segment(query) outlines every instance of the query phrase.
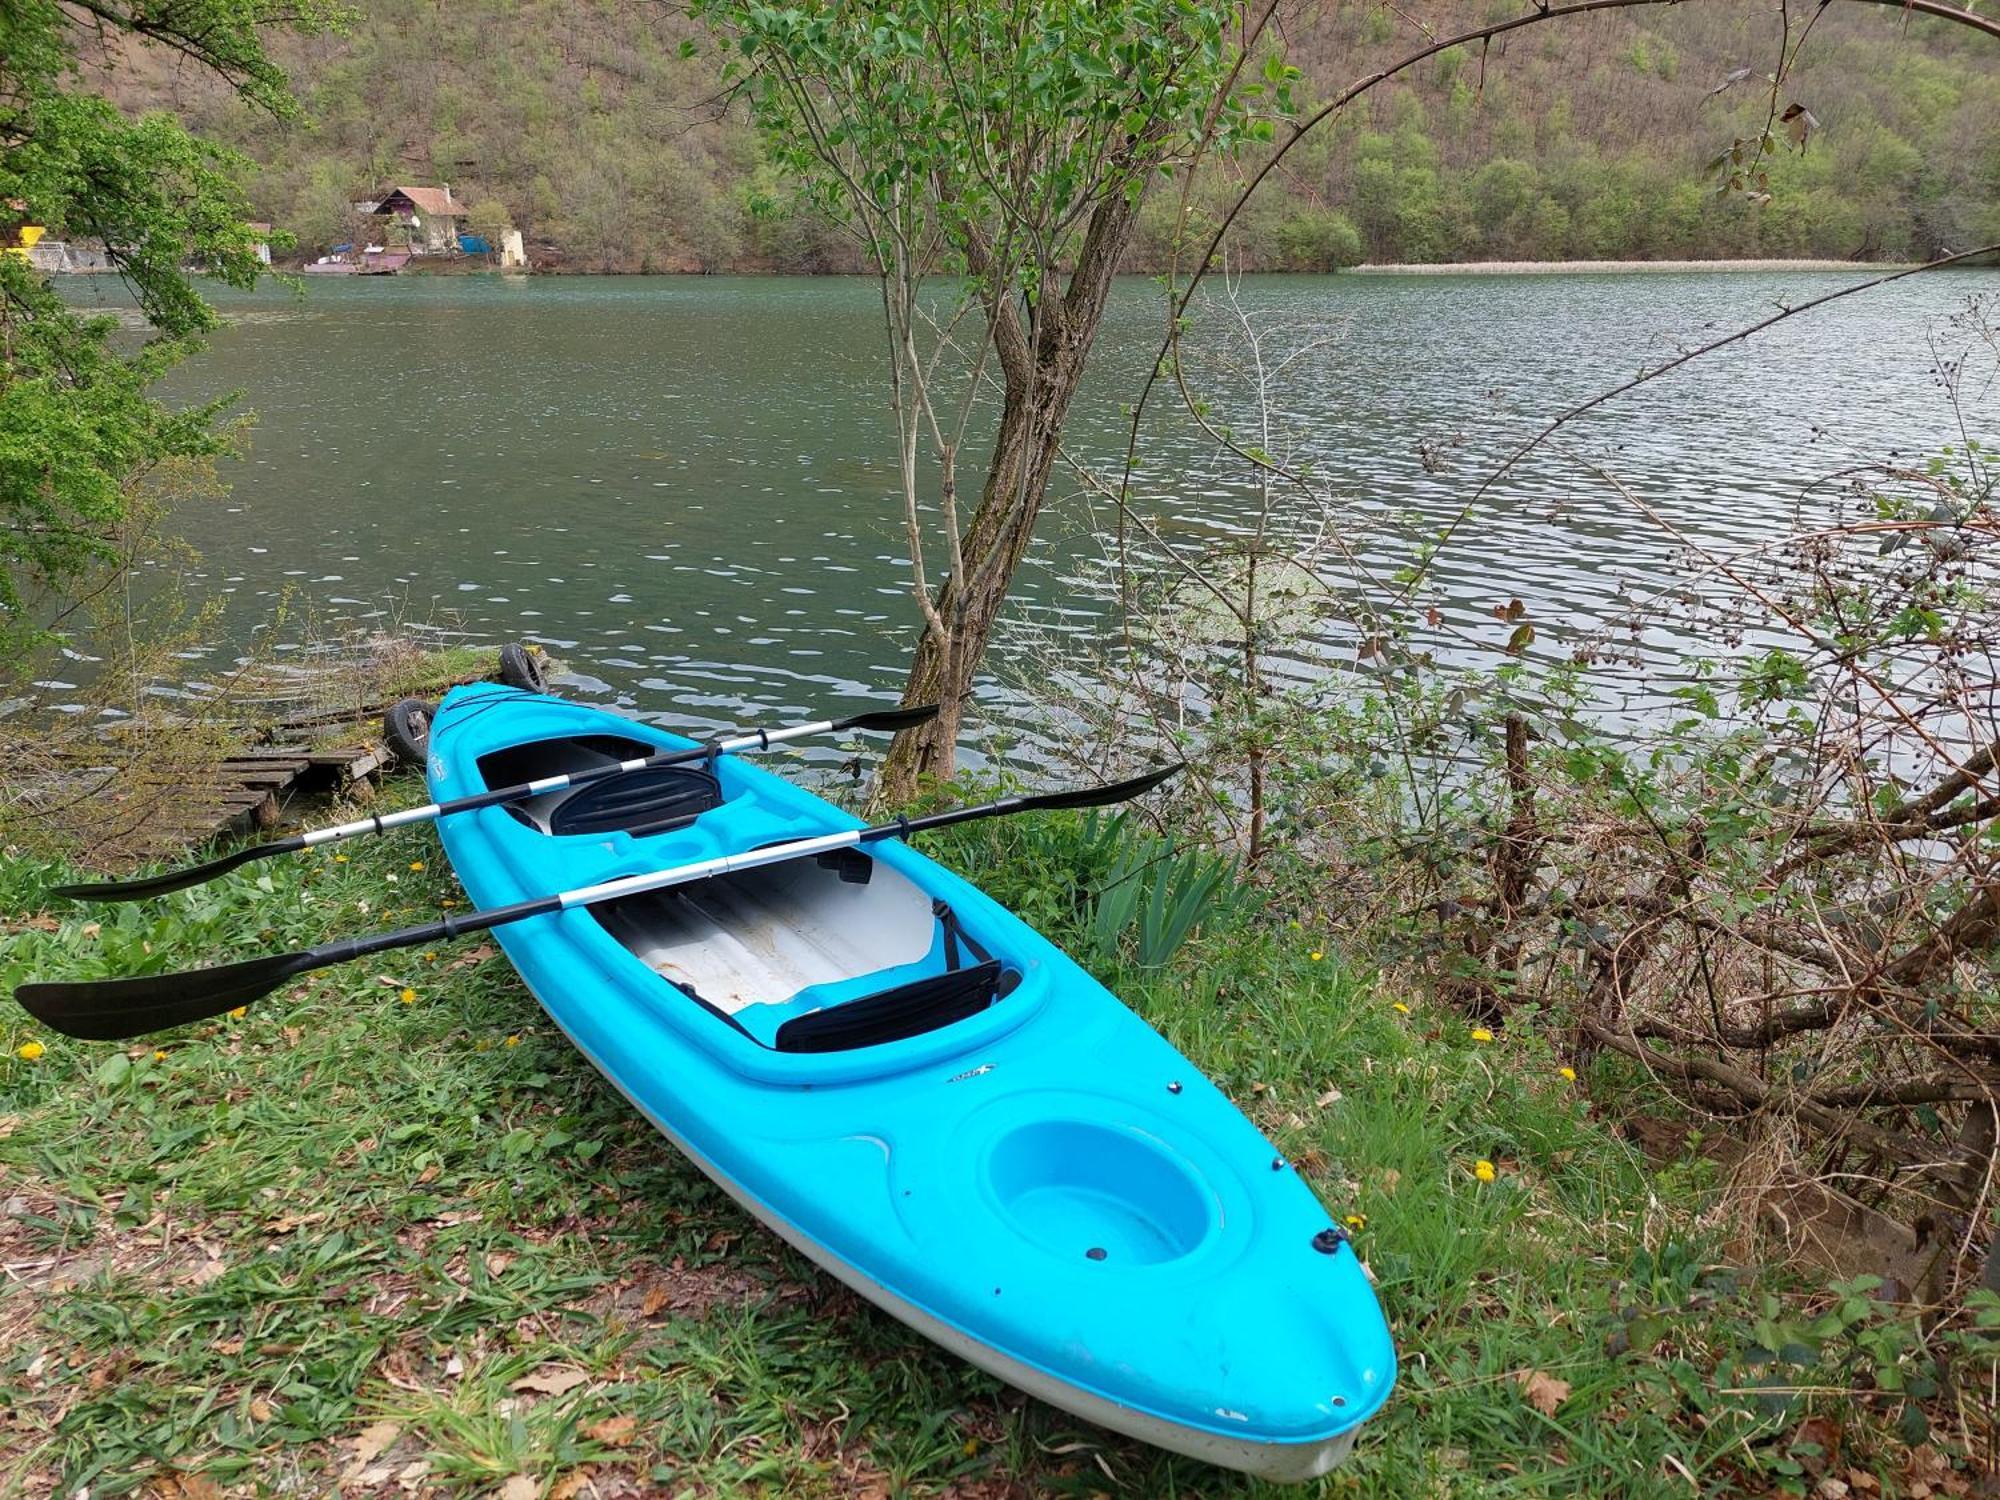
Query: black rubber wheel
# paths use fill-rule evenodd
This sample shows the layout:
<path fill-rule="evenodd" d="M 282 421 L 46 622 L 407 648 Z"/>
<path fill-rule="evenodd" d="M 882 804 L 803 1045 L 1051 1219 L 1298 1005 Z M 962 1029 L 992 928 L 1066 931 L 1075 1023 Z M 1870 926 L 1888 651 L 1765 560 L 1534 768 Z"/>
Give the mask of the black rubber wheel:
<path fill-rule="evenodd" d="M 384 736 L 399 760 L 413 767 L 422 767 L 428 755 L 428 741 L 435 705 L 419 698 L 406 698 L 389 707 L 384 717 Z"/>
<path fill-rule="evenodd" d="M 521 644 L 509 643 L 501 647 L 499 653 L 499 675 L 502 682 L 513 687 L 539 693 L 547 691 L 547 675 L 542 655 Z"/>

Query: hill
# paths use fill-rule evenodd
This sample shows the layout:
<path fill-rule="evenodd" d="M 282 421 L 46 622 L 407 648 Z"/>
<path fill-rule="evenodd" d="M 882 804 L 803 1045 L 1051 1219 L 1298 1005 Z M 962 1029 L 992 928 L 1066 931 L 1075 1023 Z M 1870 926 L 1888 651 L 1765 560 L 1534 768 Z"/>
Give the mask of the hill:
<path fill-rule="evenodd" d="M 1732 71 L 1769 69 L 1778 44 L 1774 11 L 1717 0 L 1593 15 L 1519 31 L 1485 52 L 1454 48 L 1373 92 L 1294 151 L 1247 215 L 1238 246 L 1254 267 L 1312 269 L 1351 261 L 1778 256 L 1908 259 L 2000 239 L 2000 49 L 1990 38 L 1868 6 L 1838 6 L 1819 16 L 1792 91 L 1821 124 L 1805 150 L 1777 161 L 1768 205 L 1716 197 L 1706 165 L 1735 138 L 1761 130 L 1770 94 L 1752 79 L 1713 95 Z M 346 237 L 350 200 L 387 181 L 449 182 L 482 223 L 521 226 L 537 261 L 581 270 L 840 270 L 856 264 L 846 241 L 797 207 L 741 117 L 726 109 L 713 50 L 679 56 L 691 25 L 673 10 L 624 0 L 430 3 L 361 0 L 347 36 L 288 43 L 282 51 L 316 128 L 283 128 L 157 59 L 119 86 L 123 103 L 166 105 L 260 162 L 250 187 L 260 210 L 314 248 Z M 1283 36 L 1314 97 L 1325 98 L 1423 40 L 1406 9 L 1327 3 L 1287 16 Z M 1480 23 L 1500 0 L 1451 0 L 1420 18 L 1441 37 Z M 1164 197 L 1150 208 L 1135 270 L 1160 259 L 1170 218 Z M 1220 172 L 1202 190 L 1217 202 L 1232 192 Z"/>

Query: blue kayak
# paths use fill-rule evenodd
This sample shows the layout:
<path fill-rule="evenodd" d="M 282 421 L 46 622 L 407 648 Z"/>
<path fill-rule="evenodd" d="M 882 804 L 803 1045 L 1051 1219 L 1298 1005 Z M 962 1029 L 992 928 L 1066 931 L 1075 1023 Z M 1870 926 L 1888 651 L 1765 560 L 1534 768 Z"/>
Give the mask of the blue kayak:
<path fill-rule="evenodd" d="M 1351 1244 L 1269 1141 L 1179 1053 L 1057 948 L 975 887 L 899 840 L 887 840 L 522 920 L 493 934 L 542 1005 L 585 1056 L 697 1166 L 799 1251 L 921 1334 L 1011 1384 L 1089 1421 L 1176 1452 L 1280 1481 L 1304 1481 L 1336 1465 L 1393 1386 L 1396 1359 L 1383 1315 Z M 862 825 L 829 803 L 737 756 L 620 776 L 444 819 L 439 834 L 467 894 L 482 909 Z M 647 725 L 546 696 L 481 684 L 452 691 L 430 730 L 429 786 L 439 800 L 692 745 Z"/>

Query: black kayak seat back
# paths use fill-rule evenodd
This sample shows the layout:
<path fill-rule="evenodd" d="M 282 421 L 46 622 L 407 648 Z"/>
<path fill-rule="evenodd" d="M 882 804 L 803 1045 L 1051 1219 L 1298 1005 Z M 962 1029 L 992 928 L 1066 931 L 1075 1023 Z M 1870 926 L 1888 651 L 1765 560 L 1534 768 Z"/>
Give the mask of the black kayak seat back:
<path fill-rule="evenodd" d="M 935 1030 L 984 1011 L 1018 983 L 1019 973 L 1004 969 L 998 960 L 988 959 L 983 962 L 914 980 L 868 996 L 790 1018 L 778 1028 L 772 1045 L 777 1052 L 826 1053 L 878 1045 Z"/>
<path fill-rule="evenodd" d="M 650 767 L 509 804 L 508 811 L 519 821 L 555 836 L 598 836 L 621 831 L 637 838 L 686 825 L 723 801 L 719 780 L 707 765 Z M 618 735 L 582 735 L 529 741 L 480 756 L 480 776 L 488 787 L 516 785 L 551 776 L 590 770 L 659 753 L 659 745 Z"/>
<path fill-rule="evenodd" d="M 602 835 L 620 830 L 636 838 L 686 825 L 722 802 L 720 784 L 715 774 L 701 765 L 652 767 L 588 783 L 563 797 L 551 810 L 547 829 L 554 836 Z"/>

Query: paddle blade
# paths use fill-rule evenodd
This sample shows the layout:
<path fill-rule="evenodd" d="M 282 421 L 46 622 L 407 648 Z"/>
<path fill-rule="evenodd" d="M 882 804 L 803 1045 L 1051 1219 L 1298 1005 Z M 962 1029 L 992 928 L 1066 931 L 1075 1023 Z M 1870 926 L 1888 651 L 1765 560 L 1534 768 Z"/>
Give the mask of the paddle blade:
<path fill-rule="evenodd" d="M 288 840 L 284 850 L 268 845 L 245 848 L 206 863 L 160 874 L 127 880 L 63 885 L 50 888 L 47 894 L 56 898 L 87 901 L 136 901 L 170 893 L 202 884 L 249 862 L 275 852 L 287 852 L 292 846 Z"/>
<path fill-rule="evenodd" d="M 1174 764 L 1122 782 L 1091 788 L 1082 788 L 1070 791 L 1027 796 L 1012 805 L 1018 810 L 1045 810 L 1090 808 L 1120 803 L 1137 798 L 1185 770 L 1185 764 Z"/>
<path fill-rule="evenodd" d="M 15 999 L 38 1020 L 59 1033 L 85 1040 L 123 1040 L 220 1015 L 264 996 L 296 974 L 315 966 L 311 952 L 269 956 L 206 969 L 94 981 L 27 983 L 16 988 Z"/>
<path fill-rule="evenodd" d="M 885 732 L 896 732 L 915 727 L 936 717 L 939 712 L 939 705 L 931 704 L 909 708 L 867 713 L 835 721 L 832 728 L 836 731 L 858 729 Z"/>

